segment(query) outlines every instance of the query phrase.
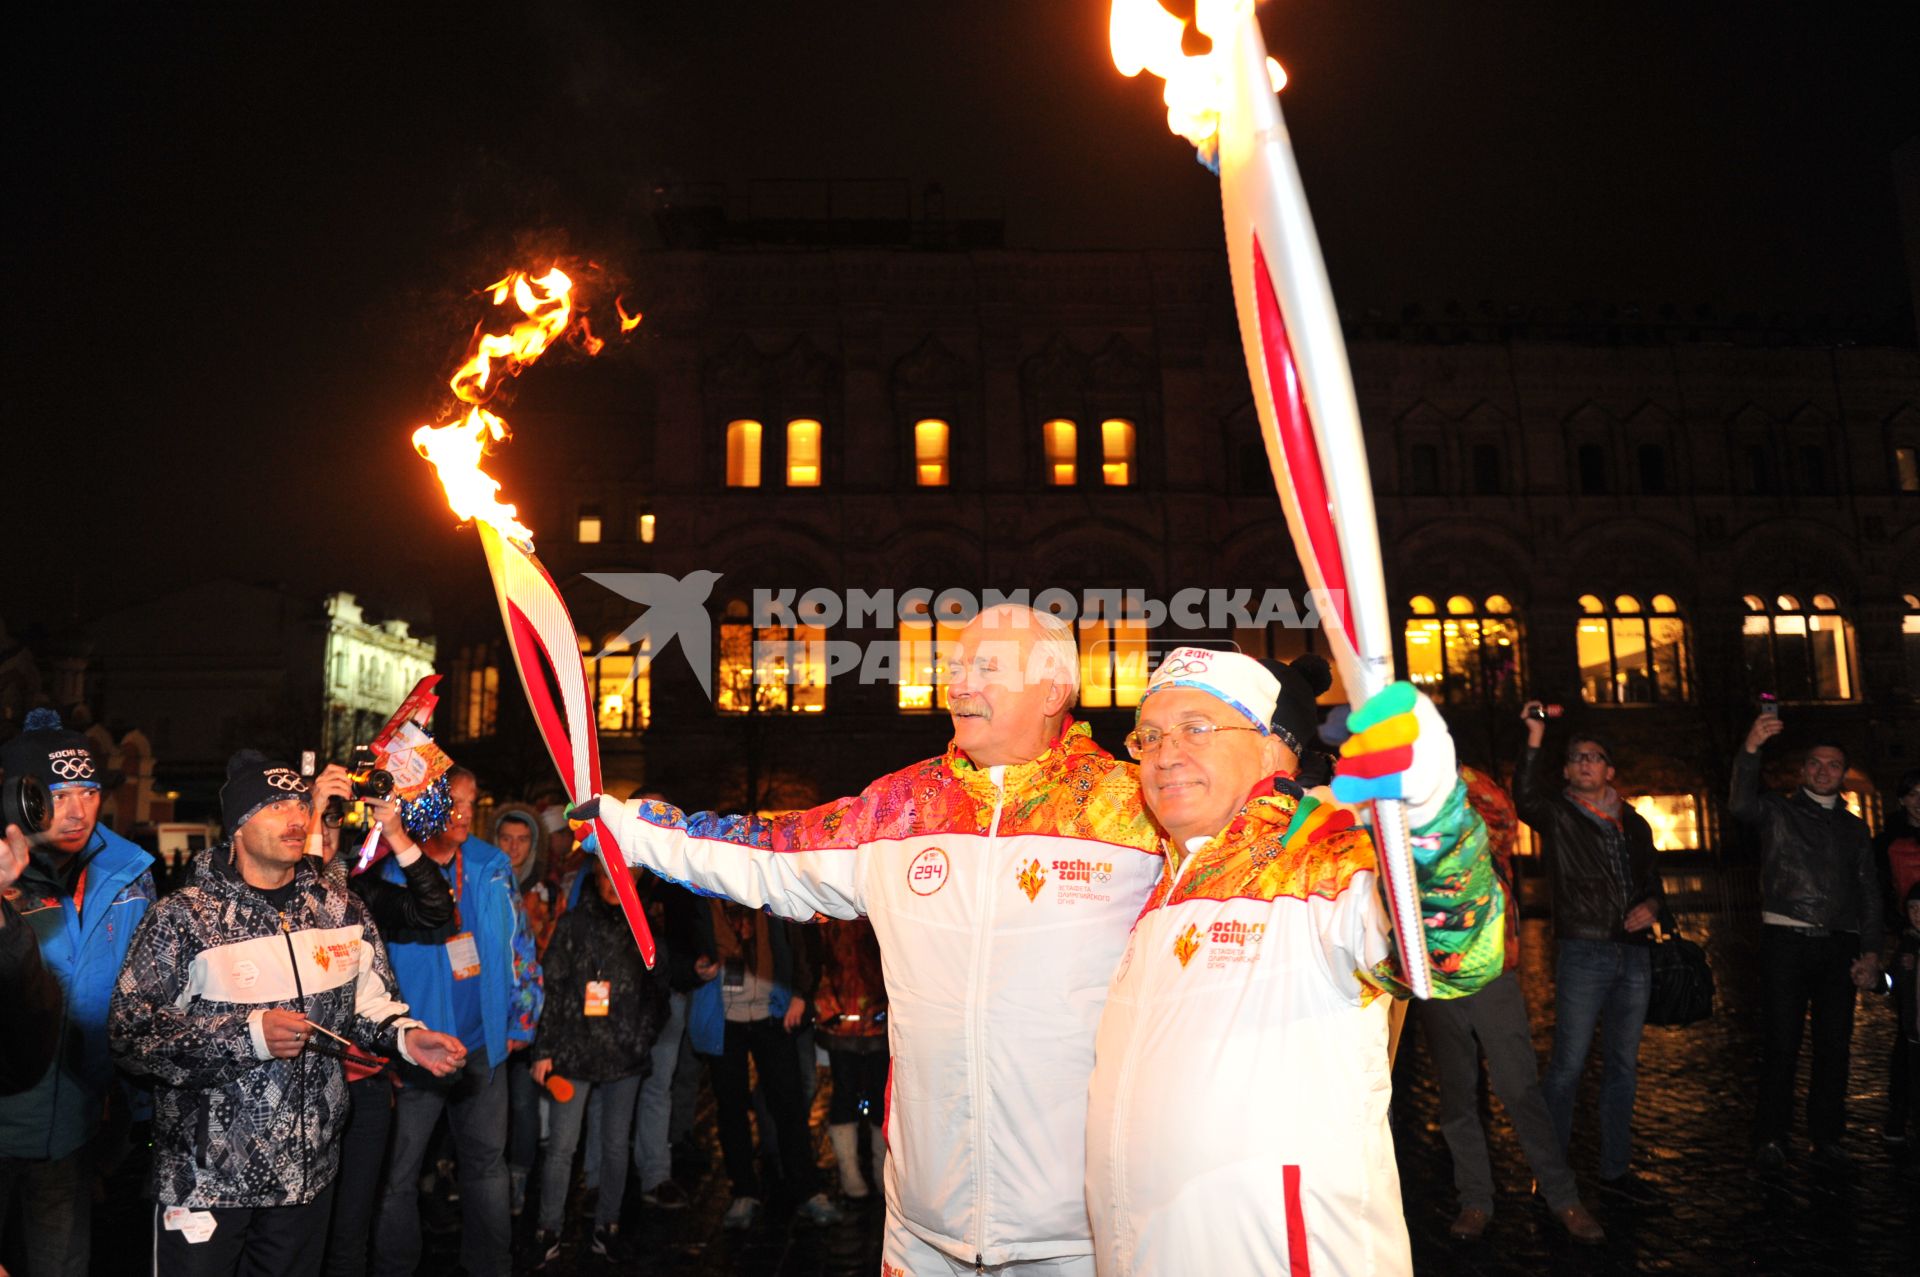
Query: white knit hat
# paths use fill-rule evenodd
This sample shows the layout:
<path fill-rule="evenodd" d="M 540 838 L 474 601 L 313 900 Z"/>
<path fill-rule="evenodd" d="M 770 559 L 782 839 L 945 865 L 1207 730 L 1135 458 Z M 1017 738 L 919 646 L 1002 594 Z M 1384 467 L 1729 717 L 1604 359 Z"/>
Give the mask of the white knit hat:
<path fill-rule="evenodd" d="M 1264 733 L 1268 731 L 1281 690 L 1279 681 L 1258 660 L 1237 652 L 1182 647 L 1170 652 L 1151 676 L 1140 705 L 1157 692 L 1172 688 L 1193 688 L 1210 694 L 1243 714 Z"/>

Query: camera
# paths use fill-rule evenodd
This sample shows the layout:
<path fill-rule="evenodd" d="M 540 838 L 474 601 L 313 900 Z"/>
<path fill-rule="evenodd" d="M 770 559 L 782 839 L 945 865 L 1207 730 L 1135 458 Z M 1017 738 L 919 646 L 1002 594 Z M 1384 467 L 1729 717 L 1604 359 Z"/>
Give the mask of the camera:
<path fill-rule="evenodd" d="M 1777 697 L 1772 693 L 1761 693 L 1758 698 L 1759 704 L 1759 713 L 1764 716 L 1773 717 L 1779 717 L 1779 706 Z"/>
<path fill-rule="evenodd" d="M 31 840 L 46 832 L 51 822 L 52 809 L 48 792 L 37 776 L 26 774 L 7 779 L 0 788 L 0 834 L 9 826 L 16 826 Z"/>
<path fill-rule="evenodd" d="M 351 753 L 347 764 L 352 800 L 385 799 L 394 793 L 395 783 L 392 774 L 376 765 L 377 758 L 371 747 L 357 746 Z M 337 796 L 329 800 L 324 816 L 328 824 L 336 826 L 344 821 L 346 813 L 346 800 Z"/>
<path fill-rule="evenodd" d="M 1527 710 L 1527 717 L 1537 721 L 1543 721 L 1560 718 L 1564 712 L 1563 707 L 1557 704 L 1538 704 Z"/>

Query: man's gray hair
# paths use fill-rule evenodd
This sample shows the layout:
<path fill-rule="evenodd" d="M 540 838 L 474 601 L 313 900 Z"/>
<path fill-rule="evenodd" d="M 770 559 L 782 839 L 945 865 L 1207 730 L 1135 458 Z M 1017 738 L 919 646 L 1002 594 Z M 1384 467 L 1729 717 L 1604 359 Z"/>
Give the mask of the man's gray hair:
<path fill-rule="evenodd" d="M 1031 627 L 1037 632 L 1026 677 L 1044 676 L 1067 686 L 1071 692 L 1069 706 L 1077 701 L 1080 684 L 1080 667 L 1079 652 L 1071 624 L 1052 614 L 1023 605 L 1009 602 L 982 609 L 978 619 L 1005 617 L 1014 628 Z"/>

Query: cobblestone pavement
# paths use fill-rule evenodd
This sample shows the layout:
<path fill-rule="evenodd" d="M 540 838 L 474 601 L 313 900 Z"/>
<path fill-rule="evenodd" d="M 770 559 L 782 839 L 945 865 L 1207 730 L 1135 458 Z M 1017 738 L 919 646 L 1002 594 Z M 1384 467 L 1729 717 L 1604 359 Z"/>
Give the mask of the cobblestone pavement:
<path fill-rule="evenodd" d="M 1796 1159 L 1775 1183 L 1761 1183 L 1748 1169 L 1748 1132 L 1758 1038 L 1756 982 L 1757 907 L 1713 878 L 1673 879 L 1685 932 L 1705 945 L 1719 979 L 1715 1018 L 1683 1030 L 1649 1029 L 1642 1047 L 1636 1115 L 1636 1170 L 1658 1187 L 1665 1201 L 1652 1209 L 1615 1203 L 1592 1190 L 1597 1141 L 1592 1122 L 1598 1076 L 1597 1058 L 1582 1085 L 1572 1156 L 1589 1202 L 1610 1233 L 1605 1248 L 1570 1247 L 1557 1224 L 1530 1201 L 1530 1174 L 1496 1100 L 1487 1126 L 1499 1191 L 1494 1220 L 1482 1242 L 1463 1246 L 1446 1235 L 1455 1208 L 1450 1162 L 1437 1125 L 1437 1103 L 1424 1043 L 1415 1027 L 1400 1072 L 1397 1146 L 1416 1269 L 1421 1274 L 1623 1273 L 1920 1274 L 1920 1168 L 1895 1163 L 1877 1137 L 1885 1105 L 1892 1012 L 1885 998 L 1863 998 L 1857 1016 L 1849 1113 L 1860 1182 L 1836 1189 L 1817 1182 L 1804 1168 L 1805 1133 L 1796 1134 Z M 644 1273 L 654 1277 L 829 1277 L 878 1274 L 881 1207 L 873 1201 L 851 1210 L 848 1222 L 823 1229 L 796 1224 L 788 1204 L 746 1234 L 726 1234 L 719 1222 L 728 1202 L 722 1176 L 708 1175 L 689 1210 L 669 1213 L 648 1209 L 629 1191 L 626 1232 L 637 1258 L 617 1266 L 589 1255 L 577 1200 L 566 1251 L 543 1271 L 562 1274 Z M 1544 1062 L 1552 1036 L 1551 934 L 1545 922 L 1524 922 L 1521 978 L 1531 1008 L 1536 1049 Z M 457 1272 L 457 1231 L 431 1232 L 423 1273 Z M 98 1272 L 144 1272 L 146 1253 L 102 1252 Z M 701 1138 L 716 1168 L 719 1158 L 710 1113 L 702 1113 Z M 457 1229 L 457 1217 L 428 1202 L 427 1219 Z M 117 1227 L 149 1227 L 144 1211 Z M 824 1093 L 816 1102 L 816 1130 L 824 1121 Z"/>

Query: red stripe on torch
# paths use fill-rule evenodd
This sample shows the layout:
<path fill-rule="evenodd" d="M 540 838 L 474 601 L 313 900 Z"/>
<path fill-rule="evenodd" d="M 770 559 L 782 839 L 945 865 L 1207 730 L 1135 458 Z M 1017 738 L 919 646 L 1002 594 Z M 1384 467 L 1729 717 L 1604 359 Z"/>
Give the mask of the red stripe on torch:
<path fill-rule="evenodd" d="M 1287 463 L 1287 472 L 1324 588 L 1332 594 L 1337 618 L 1353 650 L 1359 650 L 1351 613 L 1339 532 L 1332 513 L 1329 490 L 1295 360 L 1258 232 L 1253 235 L 1254 280 L 1260 331 L 1277 433 Z"/>
<path fill-rule="evenodd" d="M 571 739 L 561 707 L 555 701 L 548 671 L 558 669 L 552 653 L 548 652 L 531 622 L 511 599 L 506 604 L 509 642 L 540 731 L 574 802 L 582 802 L 594 795 L 573 793 L 574 765 Z M 600 857 L 613 884 L 623 912 L 646 965 L 652 969 L 656 959 L 656 946 L 633 880 L 617 844 L 603 821 L 595 821 Z M 599 783 L 598 759 L 593 753 L 593 738 L 589 736 L 589 784 L 597 790 Z M 577 650 L 569 655 L 578 661 Z"/>

